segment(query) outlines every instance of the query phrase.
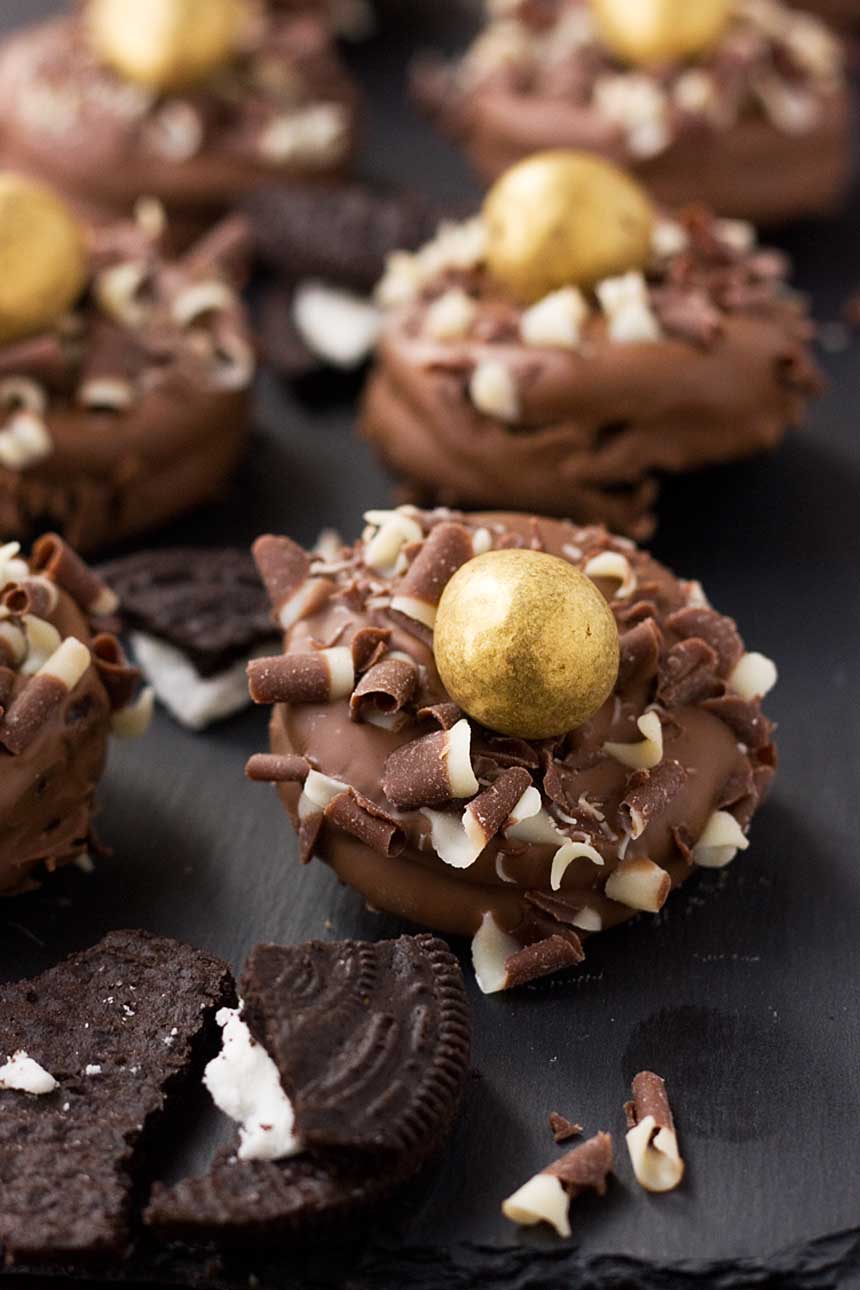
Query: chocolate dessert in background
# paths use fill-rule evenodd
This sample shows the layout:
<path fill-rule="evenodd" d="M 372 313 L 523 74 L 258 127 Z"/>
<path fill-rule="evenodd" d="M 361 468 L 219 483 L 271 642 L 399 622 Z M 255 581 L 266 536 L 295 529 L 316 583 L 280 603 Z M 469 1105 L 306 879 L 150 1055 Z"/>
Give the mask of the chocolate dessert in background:
<path fill-rule="evenodd" d="M 417 253 L 392 255 L 376 295 L 384 314 L 376 363 L 365 394 L 360 430 L 417 503 L 511 508 L 572 517 L 642 538 L 653 532 L 659 476 L 746 457 L 778 445 L 786 428 L 800 423 L 822 382 L 810 350 L 812 328 L 804 301 L 790 289 L 788 262 L 782 253 L 759 246 L 751 225 L 717 218 L 699 205 L 675 212 L 659 211 L 625 173 L 587 153 L 549 152 L 519 163 L 498 180 L 475 218 L 446 226 Z"/>
<path fill-rule="evenodd" d="M 359 1225 L 369 1223 L 443 1148 L 460 1104 L 470 1052 L 470 1014 L 458 962 L 442 942 L 426 934 L 378 942 L 315 942 L 294 946 L 259 945 L 252 951 L 240 981 L 239 1008 L 222 1010 L 217 1019 L 223 1033 L 222 1052 L 207 1067 L 204 1080 L 216 1104 L 240 1126 L 237 1142 L 220 1153 L 208 1174 L 170 1186 L 156 1185 L 144 1218 L 161 1236 L 253 1245 L 261 1241 L 289 1242 L 327 1234 L 342 1240 Z"/>
<path fill-rule="evenodd" d="M 117 639 L 104 628 L 117 603 L 115 595 L 56 534 L 39 538 L 28 560 L 14 541 L 0 547 L 0 897 L 31 889 L 43 875 L 87 855 L 91 840 L 95 790 L 104 771 L 109 734 L 130 735 L 144 733 L 151 713 L 151 692 L 138 692 L 140 673 L 127 662 Z"/>
<path fill-rule="evenodd" d="M 660 203 L 670 207 L 701 201 L 726 216 L 762 223 L 833 211 L 844 198 L 851 172 L 850 100 L 841 44 L 824 23 L 777 0 L 559 0 L 489 0 L 485 28 L 464 56 L 450 64 L 427 58 L 415 68 L 415 94 L 442 128 L 458 140 L 481 175 L 490 181 L 527 154 L 550 148 L 585 148 L 632 169 Z"/>
<path fill-rule="evenodd" d="M 214 1013 L 236 1000 L 232 979 L 226 963 L 188 946 L 141 931 L 113 931 L 92 948 L 72 956 L 33 979 L 0 986 L 0 1256 L 7 1265 L 84 1265 L 116 1261 L 128 1252 L 134 1189 L 145 1181 L 148 1157 L 180 1092 L 212 1049 Z"/>
<path fill-rule="evenodd" d="M 248 666 L 254 702 L 273 704 L 269 753 L 250 759 L 248 776 L 274 784 L 299 834 L 301 861 L 319 856 L 375 907 L 444 932 L 471 936 L 477 979 L 485 993 L 504 989 L 583 962 L 583 935 L 609 928 L 641 911 L 657 912 L 697 866 L 721 868 L 747 847 L 750 822 L 774 775 L 775 753 L 761 700 L 777 679 L 772 662 L 746 650 L 734 623 L 711 608 L 699 583 L 682 581 L 631 543 L 599 529 L 520 515 L 425 512 L 407 507 L 369 513 L 363 538 L 333 558 L 311 557 L 287 537 L 262 537 L 254 554 L 285 637 L 284 654 Z"/>
<path fill-rule="evenodd" d="M 0 172 L 0 237 L 9 248 L 11 269 L 0 285 L 0 534 L 27 540 L 41 527 L 56 527 L 79 549 L 87 553 L 159 525 L 217 495 L 231 473 L 246 441 L 255 356 L 239 288 L 244 281 L 249 249 L 247 228 L 240 216 L 225 220 L 177 261 L 164 255 L 165 217 L 158 203 L 140 202 L 135 223 L 116 223 L 86 232 L 52 190 L 12 172 Z"/>
<path fill-rule="evenodd" d="M 323 5 L 282 6 L 263 0 L 169 0 L 130 6 L 123 0 L 83 0 L 66 15 L 14 33 L 0 47 L 0 162 L 54 183 L 87 218 L 101 224 L 130 216 L 141 194 L 159 199 L 170 214 L 170 235 L 175 249 L 187 247 L 249 191 L 275 178 L 300 177 L 324 181 L 347 167 L 354 147 L 356 93 L 340 62 Z"/>

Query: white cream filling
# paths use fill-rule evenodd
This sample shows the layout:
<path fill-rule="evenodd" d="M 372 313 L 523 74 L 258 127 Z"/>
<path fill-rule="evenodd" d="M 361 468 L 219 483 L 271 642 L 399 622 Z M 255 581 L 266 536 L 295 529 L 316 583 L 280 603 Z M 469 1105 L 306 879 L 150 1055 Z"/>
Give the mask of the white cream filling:
<path fill-rule="evenodd" d="M 202 678 L 187 657 L 172 645 L 146 633 L 136 632 L 130 636 L 134 657 L 150 682 L 157 698 L 176 720 L 192 730 L 200 730 L 241 710 L 250 703 L 247 683 L 246 660 L 241 659 L 213 677 Z"/>
<path fill-rule="evenodd" d="M 222 1052 L 207 1065 L 204 1074 L 204 1083 L 218 1108 L 239 1125 L 240 1145 L 237 1155 L 241 1159 L 279 1160 L 302 1150 L 302 1143 L 295 1131 L 293 1107 L 281 1084 L 277 1067 L 263 1046 L 254 1040 L 240 1015 L 241 1007 L 236 1009 L 222 1008 L 215 1017 L 222 1030 Z"/>

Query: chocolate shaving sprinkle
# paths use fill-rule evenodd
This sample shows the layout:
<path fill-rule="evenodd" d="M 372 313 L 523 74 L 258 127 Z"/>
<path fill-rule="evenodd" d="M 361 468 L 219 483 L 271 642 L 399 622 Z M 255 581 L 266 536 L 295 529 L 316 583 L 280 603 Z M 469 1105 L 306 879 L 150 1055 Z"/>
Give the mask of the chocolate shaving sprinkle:
<path fill-rule="evenodd" d="M 329 702 L 334 695 L 332 671 L 325 653 L 319 651 L 314 653 L 284 655 L 250 660 L 248 666 L 249 690 L 253 703 L 260 704 L 291 703 L 296 704 Z"/>
<path fill-rule="evenodd" d="M 726 695 L 703 701 L 702 707 L 711 712 L 731 728 L 740 741 L 750 749 L 757 752 L 765 748 L 770 742 L 772 727 L 770 722 L 761 711 L 758 704 L 735 695 Z"/>
<path fill-rule="evenodd" d="M 353 663 L 356 674 L 363 673 L 378 663 L 387 651 L 392 629 L 367 626 L 360 629 L 353 638 L 351 644 Z"/>
<path fill-rule="evenodd" d="M 657 675 L 660 656 L 663 645 L 662 634 L 653 617 L 648 617 L 622 634 L 620 638 L 620 658 L 617 688 L 622 689 L 635 684 L 649 681 Z"/>
<path fill-rule="evenodd" d="M 331 801 L 324 811 L 325 819 L 335 826 L 357 838 L 379 854 L 388 857 L 395 857 L 405 849 L 407 836 L 396 820 L 351 787 Z"/>
<path fill-rule="evenodd" d="M 606 1190 L 606 1180 L 612 1169 L 613 1161 L 612 1136 L 608 1133 L 600 1132 L 578 1146 L 542 1171 L 558 1179 L 572 1199 L 591 1188 L 602 1196 Z"/>
<path fill-rule="evenodd" d="M 451 731 L 443 730 L 423 736 L 397 748 L 387 758 L 383 770 L 382 787 L 387 799 L 398 808 L 407 810 L 423 807 L 438 807 L 446 804 L 459 795 L 452 782 L 448 756 L 451 744 Z"/>
<path fill-rule="evenodd" d="M 451 729 L 463 716 L 462 710 L 456 704 L 448 702 L 423 707 L 418 709 L 416 716 L 420 721 L 433 720 L 443 731 Z"/>
<path fill-rule="evenodd" d="M 584 961 L 585 955 L 578 937 L 558 934 L 553 934 L 543 939 L 529 944 L 506 960 L 507 988 L 512 989 L 565 969 L 577 966 Z"/>
<path fill-rule="evenodd" d="M 249 758 L 245 768 L 246 777 L 254 781 L 272 783 L 304 783 L 310 771 L 310 765 L 304 757 L 296 754 L 254 754 Z"/>
<path fill-rule="evenodd" d="M 666 621 L 666 627 L 683 639 L 699 638 L 711 647 L 717 656 L 719 674 L 723 677 L 728 677 L 744 652 L 743 643 L 732 620 L 706 607 L 689 606 L 670 615 Z"/>
<path fill-rule="evenodd" d="M 703 640 L 696 638 L 677 642 L 669 651 L 660 664 L 657 698 L 660 703 L 669 708 L 701 703 L 705 699 L 714 697 L 722 691 L 723 685 L 717 674 L 719 659 L 714 649 Z"/>
<path fill-rule="evenodd" d="M 287 537 L 266 535 L 256 540 L 252 548 L 253 557 L 276 614 L 309 577 L 310 558 L 302 547 Z"/>
<path fill-rule="evenodd" d="M 473 815 L 487 841 L 496 835 L 505 825 L 509 819 L 513 808 L 531 784 L 531 777 L 525 769 L 513 767 L 503 772 L 492 784 L 469 803 L 467 808 Z"/>
<path fill-rule="evenodd" d="M 548 1117 L 550 1130 L 556 1143 L 560 1144 L 582 1134 L 583 1126 L 569 1120 L 558 1112 L 551 1112 Z"/>
<path fill-rule="evenodd" d="M 129 705 L 139 685 L 141 677 L 140 670 L 129 663 L 117 638 L 109 633 L 101 633 L 95 637 L 91 644 L 91 651 L 95 668 L 106 691 L 113 711 L 117 711 Z"/>
<path fill-rule="evenodd" d="M 628 780 L 625 795 L 618 809 L 625 820 L 634 839 L 638 838 L 645 832 L 651 820 L 663 814 L 672 801 L 682 789 L 688 778 L 686 770 L 675 760 L 665 759 L 652 769 L 635 771 Z"/>

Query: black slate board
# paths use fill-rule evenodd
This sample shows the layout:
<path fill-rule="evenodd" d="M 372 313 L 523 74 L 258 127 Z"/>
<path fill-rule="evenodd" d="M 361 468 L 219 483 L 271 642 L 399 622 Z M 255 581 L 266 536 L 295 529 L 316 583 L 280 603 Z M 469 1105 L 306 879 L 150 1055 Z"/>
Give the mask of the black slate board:
<path fill-rule="evenodd" d="M 683 575 L 700 577 L 717 608 L 736 617 L 748 642 L 778 660 L 782 679 L 768 706 L 780 725 L 781 770 L 772 800 L 754 823 L 751 849 L 725 872 L 699 875 L 659 915 L 590 942 L 583 970 L 508 997 L 483 998 L 473 989 L 476 1075 L 448 1156 L 392 1228 L 363 1249 L 266 1263 L 252 1257 L 220 1268 L 192 1256 L 140 1260 L 123 1279 L 138 1284 L 248 1284 L 249 1274 L 278 1287 L 552 1288 L 788 1286 L 811 1290 L 860 1280 L 860 1018 L 858 1011 L 860 689 L 854 668 L 860 628 L 860 340 L 830 325 L 824 359 L 832 384 L 804 433 L 791 436 L 777 456 L 667 484 L 655 552 Z M 140 926 L 188 940 L 240 963 L 255 941 L 392 934 L 395 921 L 370 913 L 319 864 L 300 871 L 293 836 L 271 792 L 242 779 L 244 758 L 265 745 L 266 713 L 252 711 L 198 737 L 159 715 L 147 741 L 115 746 L 102 792 L 101 832 L 115 853 L 90 876 L 68 871 L 31 897 L 0 903 L 0 979 L 33 974 L 116 926 Z M 388 498 L 387 482 L 350 433 L 357 382 L 326 375 L 301 391 L 283 389 L 266 373 L 260 379 L 258 426 L 251 451 L 228 500 L 160 536 L 168 542 L 246 542 L 268 528 L 311 542 L 324 524 L 355 534 L 364 509 Z M 403 79 L 408 52 L 431 39 L 455 47 L 470 23 L 454 3 L 405 0 L 410 30 L 395 22 L 350 58 L 370 94 L 366 172 L 423 185 L 441 200 L 461 202 L 477 192 L 460 161 L 405 106 Z M 570 1244 L 543 1232 L 520 1237 L 499 1215 L 499 1200 L 554 1154 L 545 1118 L 552 1109 L 616 1134 L 619 1173 L 606 1198 L 577 1201 Z M 650 1065 L 668 1078 L 688 1166 L 688 1181 L 670 1197 L 649 1198 L 632 1182 L 624 1151 L 621 1107 L 632 1073 Z M 838 223 L 792 227 L 773 239 L 789 251 L 821 321 L 833 324 L 852 286 L 860 286 L 859 203 Z M 218 1126 L 202 1111 L 195 1146 L 170 1168 L 203 1167 Z M 9 25 L 57 6 L 34 0 L 4 0 L 0 24 Z"/>

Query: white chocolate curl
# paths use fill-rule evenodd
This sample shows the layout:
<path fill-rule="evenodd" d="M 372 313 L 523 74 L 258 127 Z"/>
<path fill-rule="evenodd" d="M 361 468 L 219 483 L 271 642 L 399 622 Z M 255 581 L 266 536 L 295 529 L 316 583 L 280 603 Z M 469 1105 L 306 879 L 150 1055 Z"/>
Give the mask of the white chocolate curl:
<path fill-rule="evenodd" d="M 62 639 L 56 627 L 48 621 L 31 615 L 25 615 L 23 622 L 27 643 L 27 656 L 20 669 L 23 675 L 33 675 L 39 671 L 43 665 L 60 647 Z"/>
<path fill-rule="evenodd" d="M 499 992 L 506 988 L 508 979 L 505 965 L 508 959 L 519 951 L 520 947 L 515 939 L 498 926 L 492 913 L 488 912 L 483 915 L 481 925 L 473 938 L 471 947 L 473 967 L 478 985 L 483 993 L 488 994 Z"/>
<path fill-rule="evenodd" d="M 761 653 L 750 652 L 743 655 L 728 678 L 730 686 L 744 699 L 752 700 L 766 696 L 775 685 L 778 679 L 777 669 L 773 661 Z"/>
<path fill-rule="evenodd" d="M 425 330 L 431 338 L 441 341 L 461 339 L 469 333 L 477 313 L 477 303 L 460 288 L 453 288 L 445 293 L 432 303 L 428 309 L 425 321 Z"/>
<path fill-rule="evenodd" d="M 568 841 L 557 851 L 552 863 L 550 878 L 550 885 L 552 890 L 557 891 L 561 888 L 562 880 L 567 869 L 574 860 L 581 858 L 585 858 L 595 865 L 603 866 L 604 862 L 603 858 L 595 848 L 583 842 Z"/>
<path fill-rule="evenodd" d="M 434 630 L 437 612 L 436 606 L 429 604 L 414 597 L 405 595 L 400 595 L 392 598 L 391 609 L 421 623 L 430 630 Z"/>
<path fill-rule="evenodd" d="M 667 1127 L 657 1128 L 655 1117 L 648 1115 L 626 1133 L 626 1142 L 635 1177 L 643 1188 L 654 1193 L 668 1192 L 678 1186 L 684 1175 L 684 1164 L 679 1153 L 676 1133 Z"/>
<path fill-rule="evenodd" d="M 490 359 L 480 362 L 475 368 L 469 383 L 469 393 L 473 404 L 482 413 L 505 422 L 511 423 L 518 420 L 520 413 L 520 401 L 515 379 L 508 366 L 499 360 Z"/>
<path fill-rule="evenodd" d="M 694 846 L 692 854 L 693 861 L 698 867 L 713 868 L 721 868 L 731 863 L 739 850 L 746 850 L 750 845 L 738 822 L 732 814 L 723 810 L 717 810 L 710 816 L 700 837 Z"/>
<path fill-rule="evenodd" d="M 643 741 L 630 744 L 611 742 L 604 743 L 603 750 L 618 761 L 634 769 L 651 769 L 659 764 L 663 756 L 663 739 L 661 722 L 656 712 L 651 711 L 644 714 L 637 720 L 637 726 L 644 737 Z"/>
<path fill-rule="evenodd" d="M 364 518 L 369 527 L 364 536 L 363 558 L 366 565 L 384 576 L 395 574 L 398 558 L 404 546 L 422 541 L 423 535 L 421 527 L 411 516 L 399 509 L 391 511 L 372 510 L 365 513 Z"/>
<path fill-rule="evenodd" d="M 645 856 L 624 861 L 610 874 L 605 887 L 605 893 L 608 898 L 635 910 L 656 913 L 662 908 L 671 888 L 671 878 L 664 869 Z"/>
<path fill-rule="evenodd" d="M 614 593 L 614 598 L 627 599 L 637 590 L 638 579 L 627 557 L 618 552 L 604 551 L 591 558 L 585 566 L 583 572 L 591 579 L 605 579 L 617 581 L 619 585 Z"/>
<path fill-rule="evenodd" d="M 145 734 L 151 724 L 154 708 L 155 692 L 153 686 L 144 686 L 133 702 L 113 713 L 111 720 L 111 728 L 114 735 L 119 738 L 136 738 Z"/>
<path fill-rule="evenodd" d="M 73 690 L 90 665 L 91 657 L 89 649 L 74 637 L 68 637 L 41 666 L 35 675 L 53 678 L 65 686 L 69 691 Z"/>
<path fill-rule="evenodd" d="M 549 294 L 530 307 L 523 315 L 520 322 L 520 335 L 525 344 L 536 347 L 553 347 L 576 349 L 580 343 L 582 326 L 588 315 L 588 306 L 583 293 L 574 287 L 566 287 Z"/>
<path fill-rule="evenodd" d="M 505 1217 L 521 1226 L 532 1226 L 542 1222 L 550 1224 L 561 1237 L 569 1237 L 571 1233 L 569 1218 L 570 1197 L 557 1177 L 539 1172 L 502 1203 L 502 1211 Z"/>

